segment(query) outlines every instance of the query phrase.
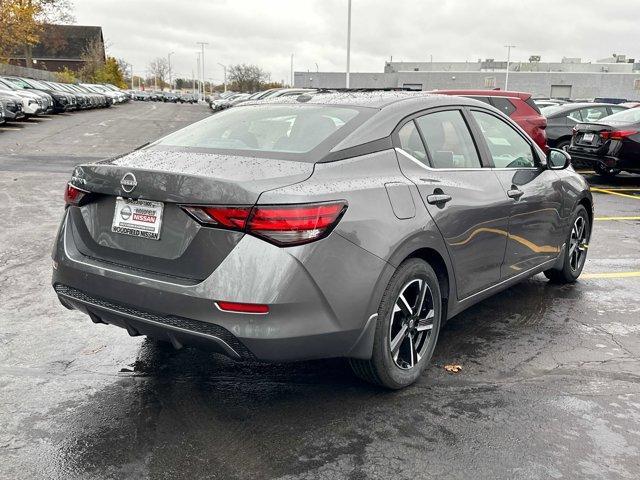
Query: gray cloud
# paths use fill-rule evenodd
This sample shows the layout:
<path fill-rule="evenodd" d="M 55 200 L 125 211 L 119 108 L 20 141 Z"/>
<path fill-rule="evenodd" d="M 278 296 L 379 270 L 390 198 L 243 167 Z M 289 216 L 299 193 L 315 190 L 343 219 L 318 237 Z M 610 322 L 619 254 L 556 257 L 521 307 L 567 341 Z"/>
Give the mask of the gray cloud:
<path fill-rule="evenodd" d="M 593 60 L 609 56 L 614 52 L 638 58 L 637 20 L 640 16 L 640 1 L 620 0 L 615 4 L 615 15 L 602 16 L 607 2 L 592 0 L 539 0 L 535 2 L 517 2 L 506 0 L 353 0 L 352 71 L 381 71 L 385 62 L 392 54 L 395 60 L 427 60 L 432 54 L 435 60 L 463 60 L 475 61 L 479 58 L 506 58 L 505 43 L 515 44 L 514 59 L 526 61 L 530 55 L 539 54 L 548 62 L 568 55 Z M 76 16 L 79 24 L 102 25 L 109 45 L 109 53 L 133 63 L 136 74 L 143 74 L 151 59 L 175 51 L 172 61 L 175 73 L 189 77 L 196 64 L 196 41 L 210 42 L 206 54 L 206 76 L 221 82 L 223 70 L 216 63 L 256 63 L 271 73 L 273 80 L 289 79 L 289 55 L 295 52 L 295 70 L 311 70 L 344 71 L 346 55 L 346 0 L 217 0 L 213 1 L 197 0 L 177 2 L 173 0 L 76 0 Z"/>

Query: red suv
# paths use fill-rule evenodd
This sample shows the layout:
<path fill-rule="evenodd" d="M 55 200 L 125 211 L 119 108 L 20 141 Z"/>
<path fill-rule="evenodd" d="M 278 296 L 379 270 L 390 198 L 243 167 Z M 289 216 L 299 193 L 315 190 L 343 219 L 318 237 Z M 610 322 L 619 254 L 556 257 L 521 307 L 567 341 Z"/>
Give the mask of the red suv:
<path fill-rule="evenodd" d="M 545 130 L 547 126 L 547 121 L 533 101 L 531 94 L 527 93 L 496 90 L 436 90 L 430 93 L 449 95 L 458 95 L 473 98 L 482 101 L 495 107 L 508 116 L 527 132 L 532 139 L 546 152 L 548 148 L 547 145 L 547 138 Z"/>

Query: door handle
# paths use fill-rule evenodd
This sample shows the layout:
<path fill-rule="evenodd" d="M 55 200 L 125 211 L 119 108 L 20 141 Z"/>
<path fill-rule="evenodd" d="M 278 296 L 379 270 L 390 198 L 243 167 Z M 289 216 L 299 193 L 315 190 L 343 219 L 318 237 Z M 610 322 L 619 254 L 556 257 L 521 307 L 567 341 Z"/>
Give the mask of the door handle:
<path fill-rule="evenodd" d="M 452 196 L 445 194 L 433 194 L 427 196 L 427 201 L 429 204 L 436 205 L 442 205 L 452 200 Z"/>
<path fill-rule="evenodd" d="M 524 195 L 524 192 L 523 191 L 516 188 L 515 189 L 511 189 L 507 191 L 507 195 L 511 198 L 517 200 Z"/>

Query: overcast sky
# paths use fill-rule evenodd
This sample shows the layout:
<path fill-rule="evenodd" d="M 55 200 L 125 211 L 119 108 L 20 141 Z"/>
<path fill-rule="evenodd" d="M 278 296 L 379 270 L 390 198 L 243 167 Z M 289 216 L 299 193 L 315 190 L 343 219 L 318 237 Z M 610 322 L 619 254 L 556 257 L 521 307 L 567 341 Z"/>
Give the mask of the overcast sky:
<path fill-rule="evenodd" d="M 539 0 L 526 2 L 513 0 L 353 0 L 352 25 L 352 71 L 380 72 L 386 59 L 413 61 L 428 60 L 432 54 L 434 61 L 476 61 L 480 58 L 506 59 L 505 45 L 510 43 L 519 46 L 512 54 L 515 61 L 527 61 L 530 55 L 542 55 L 543 61 L 558 61 L 564 56 L 594 60 L 610 56 L 614 52 L 640 58 L 638 22 L 640 15 L 640 0 L 618 0 L 610 5 L 600 0 Z M 321 71 L 344 71 L 346 59 L 347 0 L 75 0 L 77 24 L 102 26 L 110 55 L 123 58 L 133 65 L 135 74 L 144 74 L 151 59 L 175 51 L 171 62 L 177 75 L 190 77 L 196 65 L 196 41 L 208 42 L 205 60 L 206 76 L 220 83 L 223 77 L 222 68 L 216 64 L 254 63 L 271 73 L 272 81 L 289 80 L 290 53 L 295 53 L 295 71 L 315 71 L 317 65 Z"/>

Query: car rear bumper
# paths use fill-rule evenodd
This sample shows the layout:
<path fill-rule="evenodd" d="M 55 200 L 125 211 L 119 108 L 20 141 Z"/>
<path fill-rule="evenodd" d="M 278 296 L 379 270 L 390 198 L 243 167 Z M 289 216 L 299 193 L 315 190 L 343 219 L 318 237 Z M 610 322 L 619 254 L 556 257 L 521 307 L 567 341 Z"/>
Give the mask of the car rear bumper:
<path fill-rule="evenodd" d="M 345 357 L 368 358 L 371 352 L 369 344 L 363 346 L 364 333 L 370 325 L 380 300 L 375 294 L 380 278 L 388 278 L 393 270 L 390 265 L 336 234 L 310 245 L 283 249 L 246 235 L 208 278 L 200 282 L 152 274 L 83 256 L 75 247 L 72 234 L 67 235 L 66 215 L 53 252 L 54 268 L 52 282 L 56 293 L 64 306 L 85 312 L 96 322 L 124 327 L 132 335 L 144 334 L 170 341 L 177 347 L 184 345 L 206 345 L 232 358 L 271 361 L 289 361 L 319 358 Z M 217 308 L 216 301 L 268 304 L 269 312 L 263 315 L 225 312 Z M 335 267 L 335 277 L 325 277 L 329 262 Z M 360 275 L 357 281 L 347 274 L 354 271 Z"/>
<path fill-rule="evenodd" d="M 640 159 L 627 159 L 609 155 L 599 155 L 591 154 L 569 148 L 568 152 L 571 156 L 573 165 L 577 168 L 593 168 L 600 166 L 609 169 L 630 171 L 631 172 L 636 172 L 640 171 Z"/>

